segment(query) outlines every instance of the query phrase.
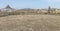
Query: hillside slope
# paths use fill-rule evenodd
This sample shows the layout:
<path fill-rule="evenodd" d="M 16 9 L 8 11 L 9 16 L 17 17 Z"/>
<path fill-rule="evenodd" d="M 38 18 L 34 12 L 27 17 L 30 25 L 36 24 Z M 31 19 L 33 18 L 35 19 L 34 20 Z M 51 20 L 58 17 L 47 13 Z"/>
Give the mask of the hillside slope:
<path fill-rule="evenodd" d="M 10 15 L 12 16 L 0 17 L 0 31 L 60 31 L 60 16 L 50 15 Z"/>

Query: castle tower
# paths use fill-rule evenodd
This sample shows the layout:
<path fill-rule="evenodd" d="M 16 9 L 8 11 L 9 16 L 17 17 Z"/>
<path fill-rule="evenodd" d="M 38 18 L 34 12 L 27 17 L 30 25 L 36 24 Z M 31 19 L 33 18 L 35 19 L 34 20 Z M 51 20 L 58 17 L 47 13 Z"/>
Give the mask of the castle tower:
<path fill-rule="evenodd" d="M 11 12 L 15 10 L 16 9 L 12 8 L 8 5 L 6 7 L 1 9 L 1 11 L 6 12 Z"/>
<path fill-rule="evenodd" d="M 12 9 L 12 8 L 8 5 L 4 8 L 9 9 L 7 8 Z"/>

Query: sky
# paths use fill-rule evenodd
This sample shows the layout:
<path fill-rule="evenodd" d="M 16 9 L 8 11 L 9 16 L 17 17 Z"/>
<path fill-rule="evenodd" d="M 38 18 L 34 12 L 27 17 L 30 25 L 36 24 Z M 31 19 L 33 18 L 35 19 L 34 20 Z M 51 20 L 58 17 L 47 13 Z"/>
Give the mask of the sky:
<path fill-rule="evenodd" d="M 0 8 L 3 8 L 7 6 L 8 5 L 9 5 L 13 8 L 21 9 L 24 8 L 38 8 L 36 9 L 44 8 L 48 8 L 48 6 L 52 7 L 53 8 L 60 8 L 60 0 L 0 0 Z"/>

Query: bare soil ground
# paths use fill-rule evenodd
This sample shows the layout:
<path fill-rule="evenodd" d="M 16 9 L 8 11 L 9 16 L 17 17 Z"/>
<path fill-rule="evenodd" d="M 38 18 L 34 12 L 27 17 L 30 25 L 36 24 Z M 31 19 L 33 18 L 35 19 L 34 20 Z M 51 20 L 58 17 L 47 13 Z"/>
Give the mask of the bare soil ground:
<path fill-rule="evenodd" d="M 60 16 L 52 15 L 10 15 L 12 16 L 0 17 L 0 31 L 60 31 Z"/>

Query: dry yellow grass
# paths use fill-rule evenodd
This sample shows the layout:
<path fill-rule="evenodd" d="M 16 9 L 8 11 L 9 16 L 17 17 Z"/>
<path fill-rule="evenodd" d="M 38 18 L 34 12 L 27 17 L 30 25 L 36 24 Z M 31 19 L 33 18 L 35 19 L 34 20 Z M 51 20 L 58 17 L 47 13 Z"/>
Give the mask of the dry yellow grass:
<path fill-rule="evenodd" d="M 12 16 L 0 17 L 0 31 L 60 31 L 60 16 L 50 15 L 10 15 Z"/>

